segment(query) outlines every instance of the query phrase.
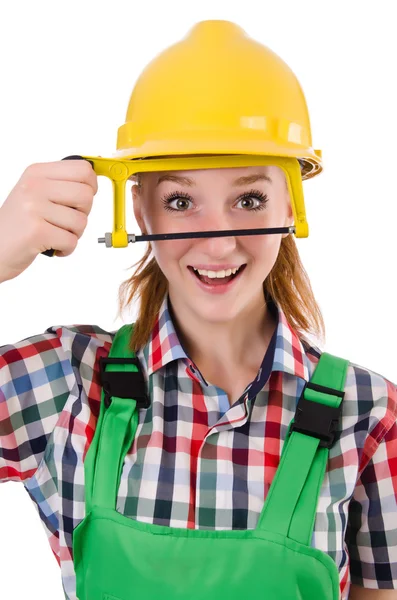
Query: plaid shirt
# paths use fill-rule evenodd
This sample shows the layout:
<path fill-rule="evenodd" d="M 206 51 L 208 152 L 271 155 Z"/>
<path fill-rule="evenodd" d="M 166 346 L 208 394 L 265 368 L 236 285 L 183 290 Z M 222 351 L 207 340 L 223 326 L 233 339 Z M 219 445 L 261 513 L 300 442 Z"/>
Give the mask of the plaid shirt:
<path fill-rule="evenodd" d="M 138 354 L 152 403 L 149 409 L 140 409 L 138 429 L 123 466 L 116 508 L 123 515 L 143 522 L 182 528 L 222 530 L 255 528 L 279 462 L 287 430 L 305 382 L 309 380 L 322 352 L 291 329 L 279 306 L 270 305 L 278 324 L 257 376 L 231 408 L 225 392 L 204 379 L 185 351 L 178 338 L 172 321 L 172 307 L 166 295 L 150 339 Z M 108 332 L 95 325 L 55 325 L 43 333 L 0 348 L 0 481 L 21 481 L 37 509 L 55 557 L 61 568 L 62 583 L 66 599 L 77 600 L 72 554 L 72 531 L 85 516 L 84 493 L 84 459 L 95 431 L 100 399 L 99 357 L 108 355 L 115 332 Z M 339 570 L 341 599 L 347 600 L 351 582 L 370 589 L 397 589 L 397 387 L 379 374 L 350 362 L 347 373 L 341 426 L 332 448 L 320 494 L 311 545 L 331 555 Z"/>

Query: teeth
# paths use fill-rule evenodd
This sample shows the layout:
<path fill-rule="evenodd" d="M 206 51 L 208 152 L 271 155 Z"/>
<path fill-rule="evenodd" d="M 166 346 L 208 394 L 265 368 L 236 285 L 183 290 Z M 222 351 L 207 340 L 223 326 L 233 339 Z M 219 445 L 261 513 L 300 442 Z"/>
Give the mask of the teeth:
<path fill-rule="evenodd" d="M 211 278 L 222 278 L 232 275 L 230 274 L 235 274 L 241 267 L 240 265 L 240 267 L 233 269 L 224 270 L 216 271 L 209 271 L 200 269 L 196 269 L 193 267 L 194 271 L 198 272 L 201 275 Z"/>

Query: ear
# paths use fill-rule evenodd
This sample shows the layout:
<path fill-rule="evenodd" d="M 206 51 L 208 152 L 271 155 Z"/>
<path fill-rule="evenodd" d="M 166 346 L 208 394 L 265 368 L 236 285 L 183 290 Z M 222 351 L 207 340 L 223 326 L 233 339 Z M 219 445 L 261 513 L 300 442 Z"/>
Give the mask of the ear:
<path fill-rule="evenodd" d="M 142 197 L 137 185 L 133 185 L 131 189 L 132 193 L 133 207 L 134 215 L 139 227 L 142 232 L 146 231 L 146 227 L 142 215 Z"/>
<path fill-rule="evenodd" d="M 288 204 L 288 226 L 292 225 L 294 221 L 294 217 L 291 203 L 290 201 Z"/>
<path fill-rule="evenodd" d="M 288 197 L 288 202 L 287 206 L 288 206 L 287 210 L 287 214 L 284 225 L 286 227 L 292 226 L 294 222 L 294 217 L 291 202 L 289 199 L 289 195 Z M 282 239 L 286 237 L 291 234 L 286 233 L 282 235 Z"/>

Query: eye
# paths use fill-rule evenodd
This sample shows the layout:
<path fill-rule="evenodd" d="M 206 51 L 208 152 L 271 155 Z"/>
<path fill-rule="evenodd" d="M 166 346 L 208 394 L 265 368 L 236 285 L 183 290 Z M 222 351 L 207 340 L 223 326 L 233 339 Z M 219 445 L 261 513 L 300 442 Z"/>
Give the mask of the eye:
<path fill-rule="evenodd" d="M 259 205 L 254 208 L 251 209 L 251 212 L 265 209 L 268 201 L 269 200 L 267 194 L 262 193 L 261 191 L 256 190 L 252 190 L 249 192 L 244 193 L 239 199 L 238 202 L 245 200 L 249 200 L 253 198 L 257 199 L 259 201 Z"/>
<path fill-rule="evenodd" d="M 192 202 L 192 199 L 190 195 L 186 193 L 182 192 L 173 192 L 166 194 L 161 200 L 164 206 L 165 210 L 176 212 L 185 212 L 170 207 L 169 204 L 174 201 L 182 198 L 186 201 L 188 201 Z"/>
<path fill-rule="evenodd" d="M 252 190 L 245 193 L 239 197 L 238 202 L 255 198 L 260 204 L 254 208 L 249 209 L 249 212 L 252 212 L 264 209 L 269 199 L 267 195 L 258 190 Z M 184 192 L 172 192 L 165 195 L 161 200 L 164 206 L 165 210 L 176 212 L 185 212 L 185 210 L 181 210 L 170 207 L 171 202 L 181 199 L 189 202 L 193 202 L 192 197 L 188 194 Z"/>

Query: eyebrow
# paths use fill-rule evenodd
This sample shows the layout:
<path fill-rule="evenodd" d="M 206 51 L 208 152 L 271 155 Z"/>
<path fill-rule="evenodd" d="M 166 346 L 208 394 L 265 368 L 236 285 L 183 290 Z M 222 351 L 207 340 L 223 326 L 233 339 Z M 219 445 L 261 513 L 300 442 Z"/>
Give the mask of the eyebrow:
<path fill-rule="evenodd" d="M 265 180 L 272 184 L 272 179 L 267 175 L 263 173 L 255 173 L 250 175 L 237 178 L 232 184 L 234 186 L 246 185 L 251 184 L 259 180 Z M 180 176 L 168 174 L 160 175 L 156 185 L 157 187 L 161 182 L 166 181 L 170 181 L 178 183 L 185 185 L 189 187 L 195 186 L 195 181 L 185 176 Z"/>

